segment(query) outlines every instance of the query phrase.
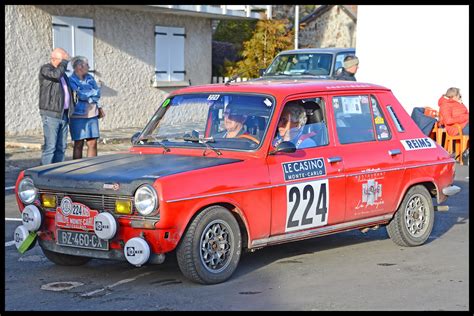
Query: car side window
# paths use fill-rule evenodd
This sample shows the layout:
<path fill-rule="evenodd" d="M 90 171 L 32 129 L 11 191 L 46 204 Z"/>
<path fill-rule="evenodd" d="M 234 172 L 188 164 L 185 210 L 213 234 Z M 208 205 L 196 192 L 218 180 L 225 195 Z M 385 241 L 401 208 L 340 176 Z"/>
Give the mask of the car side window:
<path fill-rule="evenodd" d="M 374 122 L 376 129 L 377 139 L 380 140 L 387 140 L 391 139 L 391 133 L 390 129 L 382 112 L 379 104 L 377 100 L 374 95 L 371 95 L 371 99 L 372 109 L 374 117 Z"/>
<path fill-rule="evenodd" d="M 272 143 L 275 147 L 283 141 L 288 141 L 293 142 L 297 149 L 300 149 L 324 146 L 329 144 L 324 98 L 317 97 L 297 100 L 287 102 L 280 115 L 274 139 Z"/>
<path fill-rule="evenodd" d="M 332 98 L 332 103 L 335 115 L 337 135 L 338 139 L 341 144 L 346 144 L 371 141 L 375 141 L 375 137 L 373 121 L 370 108 L 368 95 L 353 95 L 351 96 L 336 96 Z"/>

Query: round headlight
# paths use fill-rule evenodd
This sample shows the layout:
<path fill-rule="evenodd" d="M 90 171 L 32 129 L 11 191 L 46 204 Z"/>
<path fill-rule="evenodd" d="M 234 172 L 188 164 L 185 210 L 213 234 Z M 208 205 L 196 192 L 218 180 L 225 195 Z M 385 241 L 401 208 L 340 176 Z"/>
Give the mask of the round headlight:
<path fill-rule="evenodd" d="M 25 178 L 20 181 L 18 189 L 18 193 L 19 197 L 23 203 L 28 204 L 29 204 L 33 203 L 36 197 L 37 191 L 37 190 L 34 185 L 32 179 L 28 178 Z"/>
<path fill-rule="evenodd" d="M 155 211 L 158 205 L 158 201 L 157 194 L 155 190 L 152 186 L 148 185 L 143 185 L 135 191 L 134 201 L 135 207 L 140 214 L 145 216 L 150 214 Z"/>

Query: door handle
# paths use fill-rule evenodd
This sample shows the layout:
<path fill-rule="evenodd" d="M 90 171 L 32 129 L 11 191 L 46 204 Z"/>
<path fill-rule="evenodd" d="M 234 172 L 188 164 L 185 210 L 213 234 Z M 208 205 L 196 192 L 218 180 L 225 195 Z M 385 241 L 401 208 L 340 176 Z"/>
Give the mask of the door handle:
<path fill-rule="evenodd" d="M 401 150 L 399 149 L 392 149 L 388 151 L 389 155 L 393 156 L 401 154 Z"/>
<path fill-rule="evenodd" d="M 331 157 L 327 158 L 328 163 L 330 163 L 341 162 L 342 160 L 342 158 L 338 156 L 334 156 L 336 157 Z"/>

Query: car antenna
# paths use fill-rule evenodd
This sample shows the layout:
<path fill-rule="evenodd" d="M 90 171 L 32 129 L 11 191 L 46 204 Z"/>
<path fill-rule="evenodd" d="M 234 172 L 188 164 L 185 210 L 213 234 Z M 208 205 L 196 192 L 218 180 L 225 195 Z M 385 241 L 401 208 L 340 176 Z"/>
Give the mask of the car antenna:
<path fill-rule="evenodd" d="M 235 81 L 238 77 L 244 73 L 249 71 L 250 70 L 256 69 L 254 68 L 248 69 L 248 68 L 244 70 L 231 77 L 229 80 L 225 82 L 225 85 L 229 85 L 231 82 Z"/>

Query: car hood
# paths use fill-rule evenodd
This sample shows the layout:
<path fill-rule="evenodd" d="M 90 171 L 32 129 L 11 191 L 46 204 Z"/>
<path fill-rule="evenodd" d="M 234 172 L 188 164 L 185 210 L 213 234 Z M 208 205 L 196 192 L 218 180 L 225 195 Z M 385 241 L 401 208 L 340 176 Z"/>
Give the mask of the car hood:
<path fill-rule="evenodd" d="M 242 160 L 234 159 L 190 156 L 163 154 L 144 154 L 122 153 L 68 161 L 41 166 L 25 170 L 25 176 L 31 177 L 37 188 L 65 192 L 89 193 L 115 195 L 132 195 L 138 186 L 145 183 L 153 183 L 157 178 L 183 172 L 237 162 Z"/>

